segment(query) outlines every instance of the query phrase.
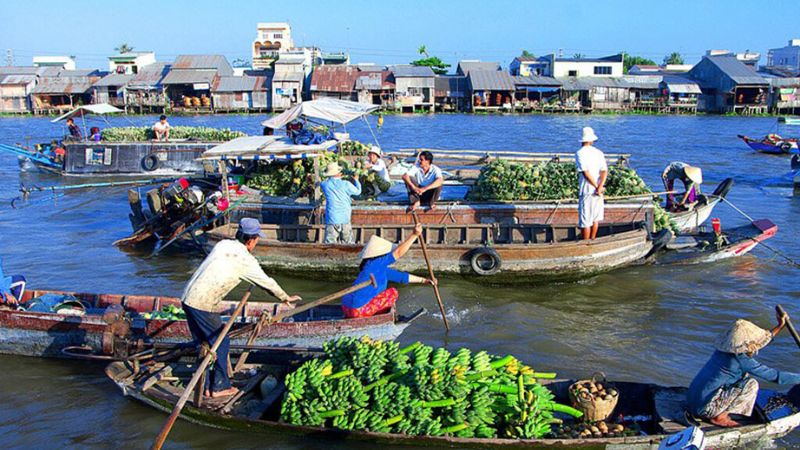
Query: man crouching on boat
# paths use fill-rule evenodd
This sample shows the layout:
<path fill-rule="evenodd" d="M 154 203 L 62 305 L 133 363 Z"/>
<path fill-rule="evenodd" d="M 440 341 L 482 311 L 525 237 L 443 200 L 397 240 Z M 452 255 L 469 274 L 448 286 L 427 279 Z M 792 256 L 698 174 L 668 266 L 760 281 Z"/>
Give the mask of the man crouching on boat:
<path fill-rule="evenodd" d="M 195 272 L 184 290 L 181 301 L 193 339 L 199 344 L 205 342 L 212 344 L 223 327 L 220 312 L 222 299 L 243 280 L 259 286 L 283 302 L 289 305 L 302 298 L 296 295 L 289 296 L 272 278 L 265 274 L 251 253 L 262 235 L 258 220 L 251 218 L 245 218 L 240 221 L 239 230 L 235 240 L 223 240 L 216 244 L 211 252 Z M 231 386 L 227 370 L 229 347 L 229 339 L 227 335 L 217 350 L 214 366 L 206 380 L 205 395 L 212 397 L 223 397 L 235 394 L 238 390 Z"/>
<path fill-rule="evenodd" d="M 710 359 L 696 376 L 690 386 L 687 396 L 689 412 L 720 427 L 733 427 L 741 425 L 731 418 L 730 414 L 750 416 L 756 401 L 759 385 L 751 376 L 767 381 L 783 385 L 800 383 L 800 374 L 779 371 L 763 365 L 752 357 L 767 344 L 786 326 L 787 316 L 777 314 L 778 325 L 770 331 L 765 330 L 748 321 L 740 319 L 736 321 L 728 331 L 721 336 Z"/>
<path fill-rule="evenodd" d="M 415 241 L 422 233 L 422 224 L 417 224 L 414 229 L 412 235 L 396 247 L 390 242 L 380 237 L 373 235 L 360 254 L 361 260 L 360 271 L 355 281 L 354 285 L 370 280 L 370 275 L 375 277 L 375 286 L 369 286 L 347 295 L 342 300 L 342 308 L 346 318 L 368 317 L 381 313 L 391 308 L 398 299 L 399 294 L 396 288 L 388 288 L 388 282 L 407 284 L 412 283 L 421 283 L 434 284 L 438 282 L 434 279 L 428 279 L 405 273 L 389 267 L 406 254 Z"/>

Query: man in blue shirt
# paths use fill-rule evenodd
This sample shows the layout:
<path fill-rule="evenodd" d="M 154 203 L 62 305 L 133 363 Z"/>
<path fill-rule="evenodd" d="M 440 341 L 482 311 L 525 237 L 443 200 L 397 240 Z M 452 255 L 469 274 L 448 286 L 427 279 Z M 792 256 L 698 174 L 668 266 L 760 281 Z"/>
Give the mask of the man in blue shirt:
<path fill-rule="evenodd" d="M 324 243 L 328 244 L 343 243 L 350 244 L 354 243 L 351 226 L 352 197 L 360 195 L 362 189 L 359 180 L 355 178 L 350 182 L 343 179 L 341 167 L 336 163 L 329 163 L 322 176 L 328 177 L 320 186 L 325 197 L 325 228 Z"/>
<path fill-rule="evenodd" d="M 748 321 L 740 319 L 721 337 L 712 356 L 696 376 L 691 384 L 687 394 L 688 408 L 691 413 L 718 426 L 725 427 L 740 426 L 730 415 L 751 416 L 759 388 L 757 381 L 749 376 L 783 385 L 800 383 L 800 374 L 779 371 L 763 365 L 752 357 L 786 326 L 787 315 L 777 315 L 778 325 L 770 331 L 765 330 Z"/>

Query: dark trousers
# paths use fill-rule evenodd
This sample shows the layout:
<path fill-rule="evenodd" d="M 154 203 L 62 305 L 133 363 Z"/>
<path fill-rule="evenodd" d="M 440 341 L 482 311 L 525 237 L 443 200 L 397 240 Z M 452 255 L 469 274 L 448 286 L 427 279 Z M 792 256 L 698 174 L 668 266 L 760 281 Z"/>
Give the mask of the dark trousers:
<path fill-rule="evenodd" d="M 193 338 L 195 342 L 198 346 L 205 342 L 211 347 L 224 326 L 219 314 L 199 310 L 184 304 L 182 306 L 186 314 L 187 322 Z M 215 392 L 229 388 L 231 385 L 228 375 L 227 366 L 230 344 L 230 340 L 226 335 L 216 352 L 216 359 L 214 363 L 213 369 L 209 369 L 206 379 L 205 388 Z"/>
<path fill-rule="evenodd" d="M 434 206 L 438 200 L 441 193 L 442 187 L 440 186 L 437 188 L 423 192 L 421 195 L 418 195 L 409 189 L 408 190 L 408 195 L 410 203 L 413 204 L 420 201 L 421 206 Z"/>

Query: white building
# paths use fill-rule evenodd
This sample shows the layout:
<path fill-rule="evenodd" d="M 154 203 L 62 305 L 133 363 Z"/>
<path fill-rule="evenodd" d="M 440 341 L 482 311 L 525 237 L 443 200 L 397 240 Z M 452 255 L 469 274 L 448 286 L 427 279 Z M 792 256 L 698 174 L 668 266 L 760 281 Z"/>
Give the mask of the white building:
<path fill-rule="evenodd" d="M 750 52 L 748 49 L 744 52 L 735 53 L 731 51 L 727 50 L 721 50 L 713 49 L 706 52 L 706 56 L 734 56 L 740 61 L 747 65 L 752 67 L 756 67 L 760 58 L 760 53 L 754 52 Z"/>
<path fill-rule="evenodd" d="M 600 58 L 563 58 L 552 54 L 538 58 L 540 65 L 537 66 L 538 75 L 558 78 L 569 77 L 618 77 L 623 75 L 623 54 L 619 54 Z"/>
<path fill-rule="evenodd" d="M 294 44 L 291 35 L 291 28 L 289 24 L 284 22 L 257 23 L 257 35 L 252 45 L 252 51 L 253 67 L 257 69 L 269 67 L 273 61 L 277 59 L 279 53 L 293 48 Z"/>
<path fill-rule="evenodd" d="M 76 70 L 76 61 L 74 56 L 33 56 L 33 65 L 36 67 L 56 67 L 65 70 Z"/>
<path fill-rule="evenodd" d="M 129 74 L 138 74 L 141 69 L 156 62 L 156 57 L 154 52 L 128 52 L 108 57 L 110 73 Z"/>
<path fill-rule="evenodd" d="M 800 39 L 791 39 L 786 47 L 771 49 L 768 51 L 767 66 L 776 66 L 792 68 L 796 70 L 800 70 Z"/>

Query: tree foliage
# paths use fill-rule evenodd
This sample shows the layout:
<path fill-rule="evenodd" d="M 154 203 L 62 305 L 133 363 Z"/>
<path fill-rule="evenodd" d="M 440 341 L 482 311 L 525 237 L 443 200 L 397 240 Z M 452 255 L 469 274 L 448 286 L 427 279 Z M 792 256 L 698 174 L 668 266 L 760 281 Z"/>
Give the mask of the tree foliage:
<path fill-rule="evenodd" d="M 431 68 L 435 74 L 442 75 L 447 73 L 447 69 L 452 65 L 444 63 L 439 57 L 429 55 L 425 45 L 421 45 L 418 49 L 418 53 L 425 57 L 420 59 L 413 61 L 409 64 L 416 66 L 426 66 Z"/>
<path fill-rule="evenodd" d="M 123 43 L 114 49 L 114 50 L 118 52 L 120 54 L 122 54 L 130 52 L 134 50 L 133 46 L 128 45 L 128 43 Z"/>
<path fill-rule="evenodd" d="M 672 52 L 671 54 L 664 57 L 664 64 L 672 64 L 679 65 L 684 64 L 684 60 L 681 54 L 677 52 Z"/>
<path fill-rule="evenodd" d="M 523 49 L 522 52 L 522 56 L 524 57 L 535 58 L 535 55 L 527 50 Z"/>
<path fill-rule="evenodd" d="M 640 56 L 636 56 L 625 54 L 623 65 L 623 72 L 628 74 L 629 69 L 635 65 L 658 65 L 654 61 Z"/>

